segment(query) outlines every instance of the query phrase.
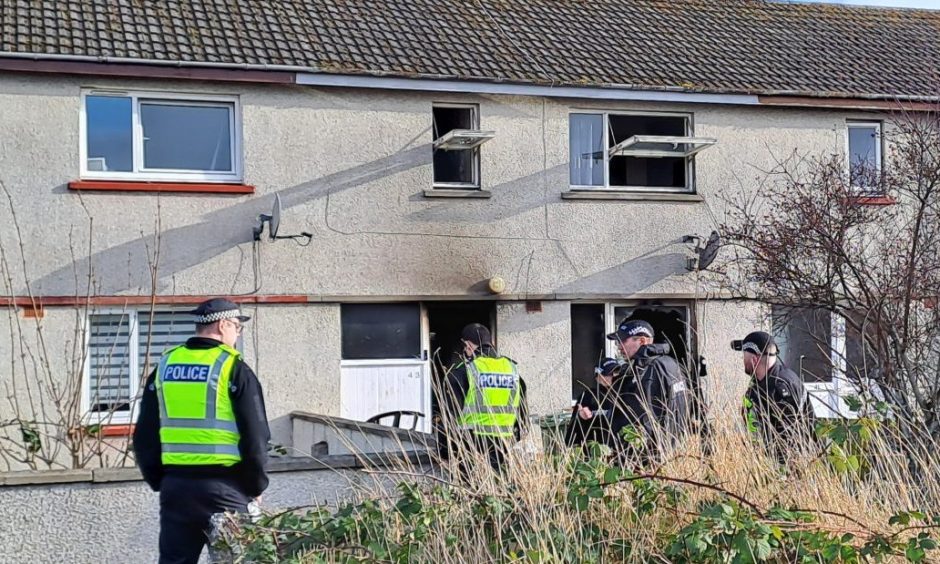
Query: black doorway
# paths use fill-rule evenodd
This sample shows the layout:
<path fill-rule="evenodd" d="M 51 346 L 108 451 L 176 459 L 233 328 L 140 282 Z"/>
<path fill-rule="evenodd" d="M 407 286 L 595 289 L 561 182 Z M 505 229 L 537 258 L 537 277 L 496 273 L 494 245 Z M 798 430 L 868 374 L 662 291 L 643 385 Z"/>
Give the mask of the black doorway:
<path fill-rule="evenodd" d="M 462 329 L 467 325 L 473 323 L 480 323 L 488 327 L 493 335 L 494 341 L 498 341 L 497 334 L 494 326 L 495 316 L 495 303 L 487 301 L 476 301 L 474 302 L 446 302 L 426 303 L 431 357 L 432 387 L 437 390 L 442 378 L 454 364 L 460 361 L 459 353 L 462 349 L 460 338 Z"/>

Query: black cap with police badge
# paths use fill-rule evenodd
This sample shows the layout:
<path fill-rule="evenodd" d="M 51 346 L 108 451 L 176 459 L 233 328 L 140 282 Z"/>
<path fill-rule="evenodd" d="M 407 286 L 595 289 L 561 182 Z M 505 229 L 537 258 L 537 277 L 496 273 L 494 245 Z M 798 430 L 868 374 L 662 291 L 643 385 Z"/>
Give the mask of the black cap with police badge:
<path fill-rule="evenodd" d="M 654 338 L 655 332 L 651 324 L 645 321 L 639 320 L 628 321 L 626 318 L 620 324 L 616 331 L 607 335 L 607 339 L 622 341 L 631 337 L 642 336 Z"/>
<path fill-rule="evenodd" d="M 743 340 L 735 340 L 731 342 L 732 349 L 738 351 L 750 352 L 756 355 L 776 355 L 776 344 L 773 338 L 769 333 L 761 331 L 756 331 L 748 334 Z M 768 351 L 772 346 L 774 350 Z"/>
<path fill-rule="evenodd" d="M 213 323 L 225 319 L 237 319 L 242 322 L 246 322 L 250 320 L 250 316 L 242 314 L 237 304 L 229 300 L 222 298 L 214 298 L 201 303 L 197 308 L 188 312 L 195 317 L 195 323 L 202 325 Z"/>

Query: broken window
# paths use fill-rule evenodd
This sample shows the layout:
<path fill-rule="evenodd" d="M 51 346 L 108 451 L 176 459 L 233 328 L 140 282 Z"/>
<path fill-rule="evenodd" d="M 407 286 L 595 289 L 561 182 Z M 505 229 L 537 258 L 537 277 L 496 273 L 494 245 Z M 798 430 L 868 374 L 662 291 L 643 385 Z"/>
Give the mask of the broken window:
<path fill-rule="evenodd" d="M 715 143 L 714 139 L 691 137 L 690 115 L 674 115 L 587 113 L 571 113 L 569 124 L 570 146 L 570 184 L 575 187 L 598 187 L 624 190 L 693 191 L 692 166 L 694 155 Z"/>
<path fill-rule="evenodd" d="M 493 132 L 479 130 L 479 115 L 477 106 L 437 105 L 432 108 L 433 160 L 433 179 L 435 187 L 450 188 L 479 188 L 479 149 L 482 144 L 494 136 Z"/>

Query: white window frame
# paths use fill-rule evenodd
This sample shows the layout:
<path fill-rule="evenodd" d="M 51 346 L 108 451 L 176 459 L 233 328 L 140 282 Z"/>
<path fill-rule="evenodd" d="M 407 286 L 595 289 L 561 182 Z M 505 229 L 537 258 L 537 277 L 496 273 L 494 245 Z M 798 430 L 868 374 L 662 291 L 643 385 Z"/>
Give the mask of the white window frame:
<path fill-rule="evenodd" d="M 481 143 L 471 148 L 455 150 L 466 151 L 471 151 L 472 159 L 472 182 L 468 183 L 454 182 L 438 182 L 434 180 L 433 152 L 442 149 L 438 149 L 432 145 L 432 187 L 436 189 L 458 189 L 477 190 L 482 188 L 481 177 Z M 480 112 L 479 105 L 468 103 L 438 103 L 434 102 L 431 109 L 432 124 L 432 135 L 434 135 L 434 118 L 433 113 L 435 108 L 446 108 L 467 109 L 471 110 L 471 130 L 486 134 L 488 140 L 493 137 L 493 132 L 480 132 Z M 446 134 L 435 139 L 435 141 L 447 135 Z"/>
<path fill-rule="evenodd" d="M 569 189 L 576 191 L 603 191 L 626 192 L 667 193 L 696 193 L 695 170 L 695 154 L 712 144 L 714 140 L 708 139 L 704 141 L 712 141 L 686 157 L 686 187 L 625 186 L 611 186 L 609 166 L 611 149 L 609 135 L 610 128 L 609 121 L 609 116 L 681 117 L 685 119 L 685 140 L 703 140 L 694 136 L 694 114 L 681 112 L 618 111 L 614 111 L 586 108 L 571 108 L 568 113 L 569 125 L 572 114 L 585 114 L 602 115 L 603 125 L 604 184 L 599 186 L 570 184 L 570 173 L 569 177 Z M 570 168 L 570 151 L 571 139 L 569 133 L 569 166 Z"/>
<path fill-rule="evenodd" d="M 876 173 L 880 175 L 883 168 L 883 155 L 884 151 L 883 136 L 883 122 L 875 121 L 847 120 L 845 132 L 845 146 L 846 150 L 845 169 L 846 178 L 851 182 L 851 155 L 850 134 L 852 129 L 861 129 L 876 128 L 877 149 L 875 156 L 875 161 Z M 867 194 L 880 192 L 875 187 L 851 185 L 852 190 L 862 194 Z"/>
<path fill-rule="evenodd" d="M 222 183 L 241 182 L 243 177 L 243 165 L 242 128 L 240 103 L 238 96 L 222 95 L 210 95 L 148 91 L 123 91 L 91 88 L 81 91 L 80 118 L 80 175 L 82 179 L 140 181 L 166 181 Z M 166 105 L 217 107 L 223 107 L 230 109 L 231 155 L 232 171 L 208 171 L 149 169 L 144 168 L 143 135 L 139 109 L 142 102 Z M 87 128 L 86 99 L 90 96 L 109 96 L 131 99 L 132 113 L 133 171 L 96 171 L 88 169 Z"/>
<path fill-rule="evenodd" d="M 847 377 L 847 353 L 846 320 L 840 315 L 830 312 L 830 349 L 831 379 L 827 382 L 802 382 L 807 394 L 816 400 L 813 404 L 813 409 L 817 417 L 828 418 L 842 417 L 851 418 L 857 417 L 857 413 L 850 410 L 844 398 L 857 393 L 855 388 Z M 799 366 L 789 366 L 793 370 L 802 379 L 802 374 Z"/>
<path fill-rule="evenodd" d="M 139 321 L 142 316 L 150 316 L 151 312 L 150 308 L 140 309 L 116 308 L 96 308 L 88 312 L 85 317 L 84 343 L 85 359 L 83 369 L 81 407 L 83 423 L 92 424 L 120 425 L 133 423 L 139 413 L 140 387 L 144 379 L 150 374 L 140 374 L 140 361 L 141 355 L 139 339 Z M 129 409 L 125 411 L 91 411 L 92 394 L 90 373 L 91 367 L 90 341 L 91 337 L 91 317 L 99 315 L 117 315 L 128 316 L 128 353 L 130 357 L 129 368 Z M 154 309 L 153 314 L 184 314 L 186 310 L 170 308 Z M 241 349 L 241 335 L 236 348 Z M 149 366 L 151 371 L 157 366 Z"/>

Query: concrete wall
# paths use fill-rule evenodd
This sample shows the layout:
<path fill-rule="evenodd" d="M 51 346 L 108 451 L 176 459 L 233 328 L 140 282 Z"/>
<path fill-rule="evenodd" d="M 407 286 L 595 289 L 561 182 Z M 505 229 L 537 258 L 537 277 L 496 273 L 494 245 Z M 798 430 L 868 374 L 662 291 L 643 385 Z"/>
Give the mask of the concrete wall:
<path fill-rule="evenodd" d="M 159 496 L 141 481 L 91 482 L 91 472 L 85 481 L 69 483 L 64 481 L 84 478 L 73 472 L 59 476 L 37 475 L 33 485 L 0 486 L 0 503 L 3 525 L 0 530 L 0 564 L 69 562 L 74 564 L 123 563 L 151 563 L 157 560 L 159 521 Z M 345 500 L 351 500 L 356 492 L 375 491 L 389 487 L 397 480 L 385 474 L 366 474 L 354 468 L 331 470 L 309 463 L 306 470 L 284 471 L 271 474 L 271 483 L 263 498 L 263 507 L 270 511 L 309 505 L 335 506 Z M 133 479 L 132 470 L 110 471 L 110 479 Z"/>
<path fill-rule="evenodd" d="M 520 362 L 535 413 L 567 407 L 570 383 L 570 299 L 702 298 L 715 288 L 701 287 L 683 267 L 690 250 L 679 241 L 686 234 L 706 235 L 726 216 L 722 195 L 755 192 L 760 174 L 795 150 L 824 155 L 844 151 L 846 118 L 864 118 L 867 114 L 824 110 L 565 100 L 541 98 L 381 91 L 0 74 L 0 179 L 8 194 L 0 194 L 0 295 L 121 295 L 299 294 L 312 303 L 252 308 L 256 317 L 245 335 L 246 360 L 255 367 L 265 387 L 276 442 L 289 442 L 288 412 L 298 410 L 338 415 L 340 327 L 338 303 L 349 300 L 491 299 L 484 281 L 501 275 L 508 285 L 497 311 L 498 338 L 503 351 Z M 65 186 L 78 178 L 80 91 L 91 87 L 239 95 L 241 105 L 245 182 L 257 187 L 250 196 L 101 193 L 74 193 Z M 696 135 L 718 138 L 718 144 L 696 157 L 697 192 L 704 202 L 667 202 L 652 196 L 642 201 L 562 199 L 568 190 L 568 115 L 572 109 L 693 112 Z M 434 102 L 479 103 L 482 128 L 496 130 L 496 137 L 481 148 L 482 189 L 492 192 L 491 199 L 436 199 L 423 195 L 432 186 L 431 107 Z M 0 380 L 6 387 L 34 376 L 29 364 L 38 352 L 53 374 L 67 375 L 75 354 L 75 310 L 50 307 L 45 310 L 46 353 L 31 332 L 29 352 L 18 345 L 16 323 L 0 323 Z M 712 301 L 698 309 L 699 338 L 712 365 L 715 398 L 733 398 L 741 384 L 725 343 L 755 326 L 755 306 Z M 269 211 L 276 192 L 284 203 L 281 233 L 311 232 L 314 240 L 305 248 L 286 241 L 252 243 L 251 231 L 259 213 Z M 527 312 L 522 300 L 542 297 L 540 312 Z M 10 402 L 0 402 L 0 419 L 11 415 Z M 157 267 L 157 288 L 151 287 L 151 264 Z"/>

